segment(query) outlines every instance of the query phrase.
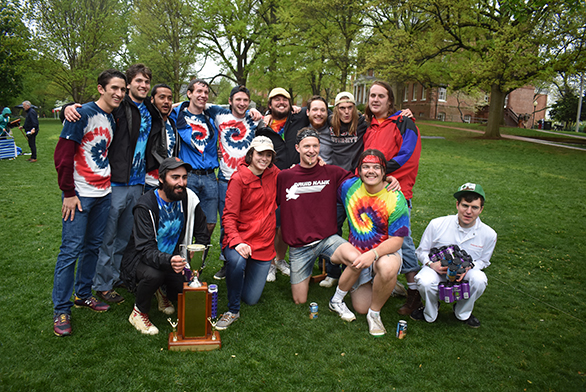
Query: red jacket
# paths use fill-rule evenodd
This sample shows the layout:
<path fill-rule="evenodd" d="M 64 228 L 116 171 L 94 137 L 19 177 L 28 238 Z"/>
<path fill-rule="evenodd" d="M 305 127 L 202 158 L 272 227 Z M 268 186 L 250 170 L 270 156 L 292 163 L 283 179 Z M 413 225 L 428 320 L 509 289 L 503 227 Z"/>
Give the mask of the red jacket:
<path fill-rule="evenodd" d="M 421 151 L 421 140 L 419 131 L 414 122 L 409 118 L 401 116 L 399 111 L 380 123 L 374 118 L 364 136 L 364 149 L 379 149 L 384 154 L 387 161 L 387 175 L 391 175 L 398 179 L 401 186 L 401 190 L 408 201 L 412 198 L 412 189 L 415 183 L 418 170 L 419 162 Z"/>
<path fill-rule="evenodd" d="M 275 166 L 266 169 L 262 175 L 262 180 L 250 171 L 247 164 L 241 162 L 229 181 L 222 220 L 224 231 L 223 247 L 234 247 L 241 243 L 247 243 L 252 249 L 251 258 L 265 261 L 272 260 L 275 256 L 274 241 L 276 226 L 276 185 L 279 169 Z"/>

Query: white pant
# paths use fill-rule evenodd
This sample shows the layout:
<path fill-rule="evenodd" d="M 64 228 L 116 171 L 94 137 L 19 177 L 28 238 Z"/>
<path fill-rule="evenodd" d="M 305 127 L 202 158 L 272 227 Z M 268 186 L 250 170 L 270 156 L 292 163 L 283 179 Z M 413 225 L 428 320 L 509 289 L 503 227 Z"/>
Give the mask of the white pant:
<path fill-rule="evenodd" d="M 438 314 L 438 302 L 439 298 L 438 291 L 438 287 L 439 283 L 447 281 L 446 275 L 440 275 L 428 266 L 424 266 L 415 277 L 415 281 L 422 298 L 425 302 L 424 316 L 427 322 L 434 322 Z M 487 278 L 483 271 L 475 269 L 469 270 L 464 279 L 468 281 L 470 288 L 470 299 L 457 301 L 454 307 L 454 313 L 459 320 L 465 321 L 470 317 L 476 300 L 483 294 L 487 284 Z"/>

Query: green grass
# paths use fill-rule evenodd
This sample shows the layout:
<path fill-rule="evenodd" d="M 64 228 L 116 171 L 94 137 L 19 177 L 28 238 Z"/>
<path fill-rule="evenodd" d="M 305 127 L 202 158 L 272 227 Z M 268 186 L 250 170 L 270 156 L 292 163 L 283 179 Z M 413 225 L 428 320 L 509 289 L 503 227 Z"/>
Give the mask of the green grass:
<path fill-rule="evenodd" d="M 223 349 L 211 352 L 167 352 L 167 334 L 172 330 L 163 314 L 153 309 L 152 320 L 163 332 L 156 336 L 142 336 L 126 321 L 132 309 L 133 295 L 121 290 L 127 301 L 100 315 L 85 309 L 72 309 L 73 336 L 59 339 L 52 333 L 52 276 L 60 242 L 60 197 L 52 156 L 60 130 L 59 122 L 43 120 L 38 140 L 39 162 L 30 164 L 25 157 L 0 162 L 1 269 L 0 290 L 0 391 L 329 391 L 583 391 L 586 387 L 586 305 L 586 270 L 584 261 L 586 226 L 586 153 L 508 140 L 485 140 L 472 133 L 435 127 L 429 122 L 418 123 L 423 135 L 442 136 L 446 139 L 424 139 L 418 180 L 414 189 L 413 234 L 416 244 L 430 219 L 455 212 L 454 190 L 465 181 L 481 182 L 488 196 L 482 220 L 496 230 L 499 236 L 491 267 L 486 270 L 490 283 L 473 311 L 483 324 L 476 331 L 454 320 L 450 306 L 441 305 L 439 319 L 433 324 L 409 320 L 407 338 L 398 341 L 392 332 L 400 317 L 395 313 L 404 300 L 392 298 L 383 309 L 382 318 L 391 333 L 379 339 L 369 336 L 364 315 L 349 325 L 327 310 L 327 303 L 334 290 L 311 285 L 308 299 L 320 305 L 319 319 L 310 321 L 308 306 L 292 303 L 288 280 L 279 274 L 275 283 L 268 283 L 258 306 L 242 306 L 241 319 L 221 334 Z M 213 273 L 220 267 L 218 246 L 214 246 L 202 280 L 211 283 Z M 219 283 L 221 312 L 227 309 L 225 281 Z M 16 133 L 16 143 L 28 152 L 23 136 Z"/>

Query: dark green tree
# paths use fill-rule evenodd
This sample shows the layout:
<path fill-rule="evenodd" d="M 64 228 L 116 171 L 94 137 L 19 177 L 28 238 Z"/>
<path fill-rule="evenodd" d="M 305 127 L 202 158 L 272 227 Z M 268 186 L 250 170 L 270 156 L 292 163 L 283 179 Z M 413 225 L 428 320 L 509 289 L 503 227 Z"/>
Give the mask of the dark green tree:
<path fill-rule="evenodd" d="M 23 78 L 30 64 L 31 59 L 27 52 L 30 47 L 30 42 L 28 38 L 31 35 L 28 29 L 21 20 L 20 13 L 11 1 L 0 0 L 0 107 L 8 106 L 15 103 L 23 85 Z"/>

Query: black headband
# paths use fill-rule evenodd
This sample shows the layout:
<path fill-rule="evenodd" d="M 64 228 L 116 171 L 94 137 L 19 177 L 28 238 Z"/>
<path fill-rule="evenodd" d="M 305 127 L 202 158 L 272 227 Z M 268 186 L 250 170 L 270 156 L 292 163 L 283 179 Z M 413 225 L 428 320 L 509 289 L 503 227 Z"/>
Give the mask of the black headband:
<path fill-rule="evenodd" d="M 301 141 L 306 138 L 310 137 L 314 137 L 318 139 L 319 141 L 319 134 L 313 129 L 307 129 L 305 130 L 304 130 L 297 135 L 297 144 L 300 144 Z"/>

